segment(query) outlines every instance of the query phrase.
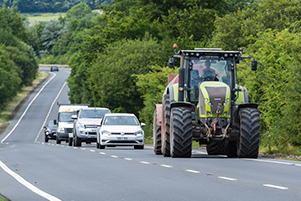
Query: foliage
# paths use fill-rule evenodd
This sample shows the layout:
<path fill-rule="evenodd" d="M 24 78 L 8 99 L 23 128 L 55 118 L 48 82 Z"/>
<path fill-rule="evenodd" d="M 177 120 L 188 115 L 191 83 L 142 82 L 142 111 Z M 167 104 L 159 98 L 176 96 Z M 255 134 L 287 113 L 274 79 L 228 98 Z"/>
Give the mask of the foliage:
<path fill-rule="evenodd" d="M 270 147 L 275 146 L 280 148 L 295 145 L 301 146 L 301 122 L 299 117 L 301 114 L 300 105 L 301 107 L 300 97 L 301 87 L 300 76 L 300 50 L 299 43 L 300 33 L 291 33 L 286 29 L 280 32 L 272 31 L 270 29 L 258 36 L 258 40 L 247 49 L 257 58 L 260 58 L 258 71 L 256 72 L 256 76 L 245 68 L 241 73 L 242 79 L 252 95 L 253 100 L 259 104 L 259 109 L 261 113 L 262 129 L 262 145 Z"/>
<path fill-rule="evenodd" d="M 138 88 L 138 90 L 142 95 L 144 107 L 139 112 L 140 121 L 144 122 L 146 123 L 145 134 L 146 132 L 146 137 L 150 137 L 152 133 L 152 124 L 155 105 L 156 104 L 161 104 L 162 102 L 162 95 L 167 85 L 167 80 L 168 74 L 178 74 L 178 68 L 174 69 L 171 69 L 166 67 L 162 68 L 159 66 L 151 66 L 149 73 L 145 74 L 138 74 L 134 76 L 136 76 L 138 80 L 136 84 Z"/>
<path fill-rule="evenodd" d="M 91 9 L 96 9 L 98 4 L 99 5 L 110 5 L 112 1 L 113 0 L 63 0 L 65 1 L 59 0 L 34 0 L 36 1 L 28 0 L 2 0 L 4 1 L 0 1 L 0 6 L 7 5 L 5 6 L 11 7 L 15 4 L 22 13 L 44 12 L 65 12 L 74 6 L 82 2 L 83 3 L 87 4 Z"/>
<path fill-rule="evenodd" d="M 41 33 L 41 41 L 43 49 L 44 49 L 42 54 L 49 54 L 53 47 L 56 41 L 62 37 L 63 35 L 67 30 L 67 25 L 58 21 L 54 20 L 51 20 L 49 23 L 45 23 L 43 27 L 43 29 Z"/>
<path fill-rule="evenodd" d="M 19 76 L 18 72 L 22 70 L 17 66 L 13 61 L 8 58 L 9 57 L 9 53 L 5 50 L 5 46 L 4 45 L 0 45 L 0 78 L 1 76 L 0 83 L 0 110 L 2 110 L 9 101 L 16 95 L 18 91 L 22 81 L 20 77 Z"/>
<path fill-rule="evenodd" d="M 301 20 L 301 16 L 300 12 L 301 6 L 301 2 L 298 0 L 267 0 L 263 2 L 255 2 L 251 7 L 247 7 L 234 13 L 229 14 L 224 17 L 217 17 L 215 24 L 216 30 L 211 43 L 210 47 L 220 47 L 226 50 L 237 50 L 242 47 L 246 47 L 250 44 L 252 44 L 256 41 L 256 37 L 257 33 L 265 31 L 267 29 L 277 30 L 280 31 L 286 28 L 289 28 L 291 23 Z"/>
<path fill-rule="evenodd" d="M 25 26 L 20 15 L 15 7 L 9 8 L 3 6 L 0 10 L 0 78 L 0 110 L 15 96 L 22 86 L 26 86 L 31 85 L 36 75 L 38 67 L 38 61 L 34 50 L 31 45 L 36 43 L 31 39 L 32 35 L 31 33 Z"/>
<path fill-rule="evenodd" d="M 154 40 L 146 36 L 142 41 L 138 40 L 124 40 L 113 43 L 108 46 L 103 53 L 98 54 L 96 60 L 88 71 L 89 76 L 88 80 L 90 84 L 92 93 L 92 101 L 93 105 L 109 107 L 113 112 L 116 107 L 120 111 L 134 113 L 137 115 L 143 106 L 143 101 L 136 85 L 137 79 L 133 74 L 145 74 L 149 72 L 151 66 L 154 62 L 165 63 L 160 54 L 162 50 L 159 44 Z"/>

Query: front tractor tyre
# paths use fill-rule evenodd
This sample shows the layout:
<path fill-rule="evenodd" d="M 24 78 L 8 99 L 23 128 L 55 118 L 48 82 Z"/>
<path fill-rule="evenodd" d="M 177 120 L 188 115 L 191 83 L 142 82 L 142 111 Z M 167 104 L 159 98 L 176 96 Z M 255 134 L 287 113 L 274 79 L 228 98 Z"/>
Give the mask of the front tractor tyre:
<path fill-rule="evenodd" d="M 238 141 L 237 154 L 239 158 L 257 158 L 258 156 L 259 145 L 260 129 L 260 125 L 259 112 L 257 109 L 253 108 L 243 108 L 239 110 L 240 126 L 240 140 Z"/>
<path fill-rule="evenodd" d="M 192 149 L 192 116 L 190 108 L 184 107 L 176 107 L 171 109 L 170 134 L 170 151 L 171 157 L 183 157 L 187 158 L 191 157 Z"/>
<path fill-rule="evenodd" d="M 226 142 L 224 141 L 220 141 L 222 142 L 212 142 L 208 144 L 207 143 L 206 150 L 209 156 L 210 155 L 226 155 Z"/>
<path fill-rule="evenodd" d="M 154 112 L 153 125 L 153 145 L 154 153 L 157 155 L 162 155 L 161 146 L 162 146 L 161 139 L 161 126 L 158 126 L 157 123 L 157 112 L 156 108 Z"/>

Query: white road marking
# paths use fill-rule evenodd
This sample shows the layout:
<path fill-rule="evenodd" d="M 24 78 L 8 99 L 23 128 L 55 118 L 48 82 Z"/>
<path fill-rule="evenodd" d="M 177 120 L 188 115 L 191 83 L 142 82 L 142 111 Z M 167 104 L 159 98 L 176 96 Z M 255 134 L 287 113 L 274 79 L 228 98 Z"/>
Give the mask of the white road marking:
<path fill-rule="evenodd" d="M 53 201 L 59 201 L 61 200 L 41 190 L 30 183 L 28 182 L 20 176 L 8 168 L 5 164 L 0 161 L 0 165 L 2 169 L 15 179 L 20 183 L 33 192 L 48 200 Z"/>
<path fill-rule="evenodd" d="M 286 165 L 297 166 L 301 167 L 301 164 L 288 162 L 277 161 L 269 160 L 255 159 L 245 159 L 243 160 L 248 160 L 260 162 L 270 163 L 281 164 Z"/>
<path fill-rule="evenodd" d="M 40 90 L 29 104 L 25 110 L 22 115 L 19 119 L 18 121 L 13 128 L 6 136 L 1 142 L 2 143 L 10 136 L 19 124 L 23 118 L 24 116 L 27 112 L 29 108 L 35 100 L 46 86 L 56 75 L 53 72 L 54 76 L 50 79 L 48 80 Z"/>
<path fill-rule="evenodd" d="M 188 172 L 195 173 L 199 174 L 197 173 L 201 173 L 199 171 L 191 170 L 187 169 L 189 170 L 185 170 Z"/>
<path fill-rule="evenodd" d="M 124 159 L 130 161 L 134 159 L 128 158 L 124 158 Z"/>
<path fill-rule="evenodd" d="M 166 165 L 161 165 L 162 167 L 171 168 L 172 168 L 172 166 Z"/>
<path fill-rule="evenodd" d="M 145 164 L 150 164 L 150 162 L 142 161 L 140 161 L 140 163 Z"/>
<path fill-rule="evenodd" d="M 48 112 L 42 125 L 39 132 L 38 133 L 37 138 L 36 136 L 35 142 L 37 142 L 37 140 L 40 134 L 43 129 L 45 124 L 46 124 L 46 122 L 55 103 L 62 91 L 64 87 L 67 83 L 66 81 L 61 88 L 59 92 L 54 100 L 51 105 Z"/>
<path fill-rule="evenodd" d="M 263 186 L 273 188 L 275 188 L 283 190 L 287 190 L 289 188 L 286 187 L 274 185 L 268 184 L 263 184 Z"/>
<path fill-rule="evenodd" d="M 218 177 L 218 178 L 226 180 L 235 181 L 237 181 L 237 179 L 233 178 L 225 177 L 222 176 Z"/>
<path fill-rule="evenodd" d="M 95 150 L 90 150 L 90 152 L 95 152 Z"/>
<path fill-rule="evenodd" d="M 100 154 L 105 155 L 107 154 L 103 152 L 99 152 Z"/>
<path fill-rule="evenodd" d="M 86 150 L 86 148 L 81 148 L 81 150 Z"/>
<path fill-rule="evenodd" d="M 119 157 L 115 155 L 111 155 L 111 157 L 116 158 L 117 158 Z"/>

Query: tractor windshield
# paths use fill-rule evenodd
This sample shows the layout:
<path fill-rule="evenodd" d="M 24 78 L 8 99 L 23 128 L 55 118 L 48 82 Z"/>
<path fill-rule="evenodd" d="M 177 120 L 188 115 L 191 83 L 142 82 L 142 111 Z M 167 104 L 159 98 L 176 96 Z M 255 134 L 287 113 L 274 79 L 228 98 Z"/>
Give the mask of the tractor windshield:
<path fill-rule="evenodd" d="M 191 73 L 190 80 L 190 86 L 192 89 L 192 93 L 190 97 L 191 101 L 198 101 L 197 98 L 198 96 L 193 96 L 193 91 L 198 91 L 198 85 L 205 81 L 218 81 L 223 82 L 230 86 L 231 86 L 231 73 L 230 66 L 233 61 L 229 60 L 213 60 L 199 59 L 195 58 L 192 62 L 193 63 L 192 70 L 189 72 Z"/>

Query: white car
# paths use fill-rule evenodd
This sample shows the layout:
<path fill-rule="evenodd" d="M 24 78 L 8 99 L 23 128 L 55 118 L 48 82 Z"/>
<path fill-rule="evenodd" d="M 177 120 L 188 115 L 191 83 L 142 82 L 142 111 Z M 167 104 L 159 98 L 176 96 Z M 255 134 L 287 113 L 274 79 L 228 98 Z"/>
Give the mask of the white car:
<path fill-rule="evenodd" d="M 102 120 L 99 128 L 97 131 L 97 148 L 103 149 L 107 146 L 134 146 L 134 149 L 144 149 L 144 132 L 141 127 L 145 126 L 144 122 L 140 124 L 138 120 L 134 114 L 122 113 L 112 113 L 110 114 L 106 114 Z"/>
<path fill-rule="evenodd" d="M 74 119 L 73 134 L 71 137 L 69 134 L 69 138 L 73 138 L 69 141 L 73 142 L 68 144 L 71 146 L 73 144 L 74 146 L 79 147 L 81 146 L 82 142 L 86 142 L 86 144 L 88 144 L 92 142 L 96 142 L 96 139 L 97 129 L 100 125 L 101 120 L 104 116 L 106 114 L 112 112 L 107 108 L 103 108 L 97 107 L 91 108 L 84 108 L 80 110 L 79 111 L 78 116 L 75 115 L 71 117 Z"/>

